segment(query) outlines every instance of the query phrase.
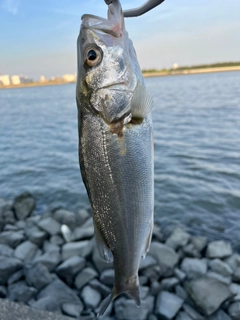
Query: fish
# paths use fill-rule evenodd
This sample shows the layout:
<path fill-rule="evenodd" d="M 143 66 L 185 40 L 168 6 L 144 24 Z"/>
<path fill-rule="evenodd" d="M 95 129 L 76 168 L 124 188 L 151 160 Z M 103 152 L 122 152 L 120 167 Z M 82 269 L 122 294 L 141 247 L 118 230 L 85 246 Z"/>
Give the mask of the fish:
<path fill-rule="evenodd" d="M 91 204 L 93 219 L 96 246 L 102 259 L 109 263 L 113 262 L 115 276 L 112 293 L 102 301 L 98 315 L 103 315 L 110 303 L 119 295 L 124 293 L 133 298 L 137 306 L 141 305 L 138 273 L 141 257 L 145 258 L 150 246 L 152 236 L 153 224 L 154 198 L 153 159 L 154 155 L 153 142 L 152 113 L 153 99 L 146 88 L 133 44 L 129 38 L 125 26 L 123 11 L 119 0 L 111 0 L 108 5 L 108 17 L 104 18 L 88 14 L 83 14 L 79 36 L 77 40 L 77 71 L 76 98 L 78 110 L 79 152 L 79 161 L 82 178 Z"/>

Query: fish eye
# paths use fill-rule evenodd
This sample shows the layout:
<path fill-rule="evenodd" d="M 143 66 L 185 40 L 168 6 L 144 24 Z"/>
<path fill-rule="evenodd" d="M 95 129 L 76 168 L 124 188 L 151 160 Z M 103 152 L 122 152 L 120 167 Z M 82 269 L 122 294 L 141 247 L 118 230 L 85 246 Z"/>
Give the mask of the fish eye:
<path fill-rule="evenodd" d="M 85 58 L 84 60 L 86 65 L 87 65 L 91 67 L 95 66 L 101 61 L 102 57 L 102 51 L 100 49 L 96 48 L 88 48 L 85 52 Z"/>

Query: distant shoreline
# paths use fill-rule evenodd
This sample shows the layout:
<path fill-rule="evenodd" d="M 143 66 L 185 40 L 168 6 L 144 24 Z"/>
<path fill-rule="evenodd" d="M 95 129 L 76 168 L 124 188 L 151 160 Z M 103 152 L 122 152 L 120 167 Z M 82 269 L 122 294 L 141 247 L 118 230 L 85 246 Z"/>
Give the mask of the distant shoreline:
<path fill-rule="evenodd" d="M 143 72 L 143 76 L 146 78 L 152 77 L 156 77 L 182 75 L 200 74 L 207 73 L 229 72 L 234 71 L 240 71 L 240 66 L 234 66 L 230 67 L 214 67 L 210 68 L 194 69 L 179 70 L 163 71 Z M 33 87 L 42 86 L 46 86 L 61 85 L 75 83 L 75 81 L 71 82 L 61 81 L 52 81 L 51 79 L 51 81 L 24 83 L 23 83 L 16 85 L 0 86 L 0 89 L 5 89 L 22 88 Z"/>

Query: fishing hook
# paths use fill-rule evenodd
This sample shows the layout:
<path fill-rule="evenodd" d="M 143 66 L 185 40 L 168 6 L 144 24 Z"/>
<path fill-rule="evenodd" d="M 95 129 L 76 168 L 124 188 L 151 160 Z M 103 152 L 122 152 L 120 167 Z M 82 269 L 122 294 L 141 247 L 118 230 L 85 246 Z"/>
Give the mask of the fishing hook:
<path fill-rule="evenodd" d="M 162 3 L 165 0 L 149 0 L 141 6 L 137 8 L 123 11 L 124 17 L 136 17 L 146 13 L 147 12 L 151 10 Z M 114 1 L 115 0 L 105 0 L 105 3 L 108 5 Z"/>

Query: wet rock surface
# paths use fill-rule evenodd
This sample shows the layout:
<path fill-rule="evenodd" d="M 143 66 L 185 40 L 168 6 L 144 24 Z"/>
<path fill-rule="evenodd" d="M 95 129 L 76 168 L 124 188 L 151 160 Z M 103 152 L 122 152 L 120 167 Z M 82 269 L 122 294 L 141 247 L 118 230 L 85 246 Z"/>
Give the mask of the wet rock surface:
<path fill-rule="evenodd" d="M 25 193 L 11 202 L 0 198 L 0 297 L 7 300 L 0 302 L 0 320 L 21 320 L 25 314 L 24 320 L 46 319 L 53 320 L 74 319 L 95 320 L 97 315 L 100 304 L 112 291 L 114 279 L 113 264 L 102 261 L 97 251 L 93 236 L 93 226 L 89 211 L 83 209 L 76 213 L 63 209 L 50 210 L 41 216 L 35 214 L 33 210 L 36 204 L 34 199 L 29 193 Z M 155 226 L 150 250 L 145 260 L 141 261 L 139 272 L 141 307 L 136 307 L 135 302 L 125 295 L 120 295 L 110 306 L 100 320 L 155 320 L 159 319 L 170 320 L 219 320 L 240 319 L 240 255 L 232 252 L 231 244 L 224 241 L 216 241 L 208 242 L 206 237 L 192 236 L 177 226 L 169 235 L 164 237 L 159 226 Z M 29 308 L 7 302 L 8 299 L 32 307 Z M 5 310 L 9 310 L 11 304 L 12 310 L 11 318 L 7 315 Z M 19 310 L 20 314 L 16 317 L 15 310 Z M 42 313 L 48 311 L 55 313 Z M 68 234 L 64 234 L 64 229 Z"/>

